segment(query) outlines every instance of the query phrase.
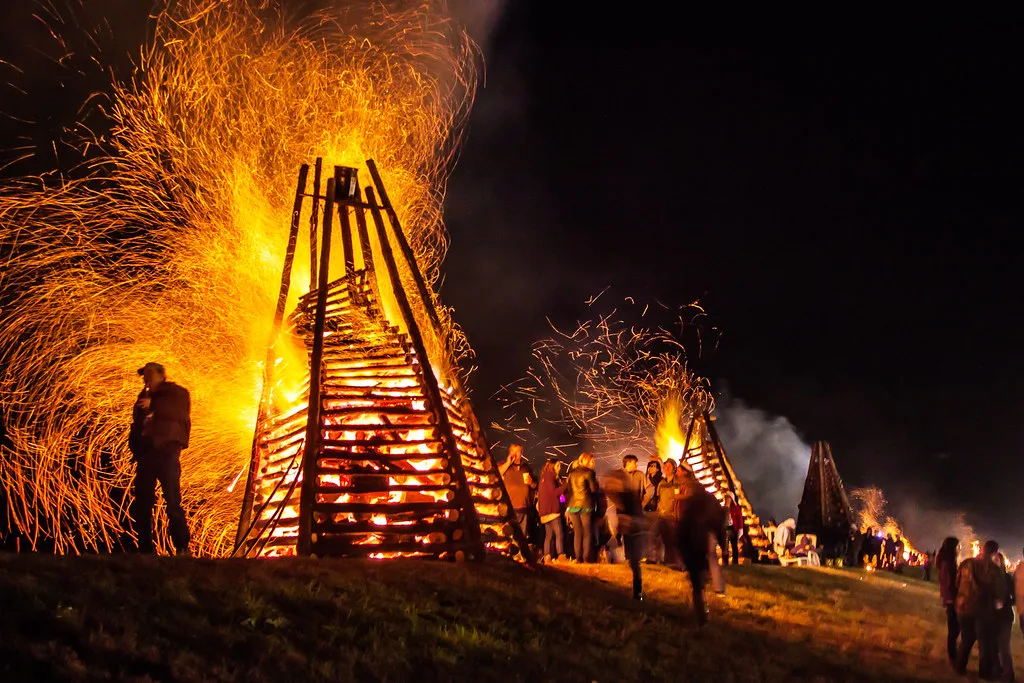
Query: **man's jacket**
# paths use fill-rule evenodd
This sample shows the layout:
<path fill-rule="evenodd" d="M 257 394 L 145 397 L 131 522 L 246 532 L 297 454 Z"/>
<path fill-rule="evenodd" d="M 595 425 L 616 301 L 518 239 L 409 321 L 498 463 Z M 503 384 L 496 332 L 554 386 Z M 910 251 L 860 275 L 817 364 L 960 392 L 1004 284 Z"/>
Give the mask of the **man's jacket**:
<path fill-rule="evenodd" d="M 190 414 L 190 395 L 186 389 L 172 382 L 165 381 L 160 384 L 156 390 L 148 394 L 151 408 L 147 411 L 137 407 L 133 410 L 133 419 L 129 437 L 129 449 L 137 456 L 148 450 L 174 446 L 184 449 L 188 447 L 191 427 Z M 144 389 L 139 398 L 144 398 L 147 394 Z"/>

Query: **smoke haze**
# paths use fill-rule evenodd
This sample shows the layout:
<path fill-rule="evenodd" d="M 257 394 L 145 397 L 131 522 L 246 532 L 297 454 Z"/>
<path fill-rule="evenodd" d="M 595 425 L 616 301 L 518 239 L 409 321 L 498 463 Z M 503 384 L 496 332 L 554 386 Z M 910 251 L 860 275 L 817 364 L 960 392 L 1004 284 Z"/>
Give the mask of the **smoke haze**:
<path fill-rule="evenodd" d="M 812 450 L 786 417 L 768 415 L 765 411 L 747 406 L 742 400 L 725 398 L 718 402 L 716 426 L 724 448 L 756 513 L 765 520 L 770 516 L 780 521 L 788 517 L 795 518 Z"/>

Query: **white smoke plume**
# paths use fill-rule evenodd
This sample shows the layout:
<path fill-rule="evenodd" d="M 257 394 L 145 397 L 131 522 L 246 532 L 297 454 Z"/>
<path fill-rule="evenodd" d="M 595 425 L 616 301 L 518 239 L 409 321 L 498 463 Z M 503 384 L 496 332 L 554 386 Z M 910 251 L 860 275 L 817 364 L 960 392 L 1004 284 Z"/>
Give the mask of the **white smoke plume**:
<path fill-rule="evenodd" d="M 781 416 L 772 416 L 762 410 L 750 407 L 740 400 L 726 398 L 718 401 L 716 427 L 726 453 L 756 513 L 766 521 L 770 515 L 779 521 L 789 517 L 796 517 L 812 449 L 802 438 L 788 419 Z"/>

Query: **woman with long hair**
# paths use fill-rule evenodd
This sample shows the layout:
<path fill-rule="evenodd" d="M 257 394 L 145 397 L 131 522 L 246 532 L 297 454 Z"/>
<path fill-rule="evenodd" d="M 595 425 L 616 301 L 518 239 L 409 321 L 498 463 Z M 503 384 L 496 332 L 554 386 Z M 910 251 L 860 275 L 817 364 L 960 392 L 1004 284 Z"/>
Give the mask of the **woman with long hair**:
<path fill-rule="evenodd" d="M 539 516 L 545 532 L 544 545 L 544 557 L 546 561 L 551 562 L 562 558 L 564 554 L 564 535 L 561 508 L 561 498 L 565 491 L 565 486 L 560 479 L 558 469 L 558 460 L 549 457 L 541 472 L 538 489 L 538 500 L 537 507 Z"/>
<path fill-rule="evenodd" d="M 957 649 L 957 643 L 960 633 L 960 627 L 955 608 L 956 592 L 956 582 L 960 544 L 958 538 L 947 536 L 936 556 L 936 561 L 941 601 L 947 616 L 947 654 L 951 667 L 955 665 Z"/>
<path fill-rule="evenodd" d="M 594 469 L 595 459 L 590 453 L 584 452 L 576 460 L 569 474 L 567 485 L 567 512 L 573 528 L 574 540 L 575 562 L 580 563 L 593 562 L 593 514 L 596 509 L 599 489 Z"/>

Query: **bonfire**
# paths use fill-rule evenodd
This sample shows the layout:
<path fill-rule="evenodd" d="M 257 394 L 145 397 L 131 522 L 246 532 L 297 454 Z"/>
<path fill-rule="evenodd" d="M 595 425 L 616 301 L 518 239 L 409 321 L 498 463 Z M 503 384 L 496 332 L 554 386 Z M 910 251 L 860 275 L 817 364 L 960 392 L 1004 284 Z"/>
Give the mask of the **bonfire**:
<path fill-rule="evenodd" d="M 326 1 L 308 15 L 290 16 L 259 0 L 180 0 L 153 17 L 152 36 L 130 77 L 117 80 L 104 107 L 109 126 L 93 135 L 83 127 L 78 140 L 88 162 L 72 177 L 33 178 L 6 184 L 0 194 L 0 292 L 0 396 L 14 448 L 3 450 L 0 485 L 9 521 L 37 547 L 45 543 L 61 552 L 118 547 L 128 530 L 125 512 L 132 468 L 125 437 L 137 380 L 132 370 L 151 360 L 161 359 L 173 379 L 192 390 L 194 424 L 191 447 L 182 454 L 183 496 L 198 553 L 223 556 L 234 549 L 244 486 L 239 485 L 251 460 L 253 432 L 268 370 L 277 379 L 269 397 L 279 407 L 299 404 L 308 367 L 301 347 L 277 345 L 276 368 L 267 368 L 267 347 L 287 243 L 297 161 L 322 154 L 326 165 L 364 169 L 364 159 L 377 159 L 393 208 L 409 228 L 408 243 L 428 284 L 435 282 L 447 239 L 440 219 L 445 176 L 475 88 L 474 46 L 438 3 L 356 10 Z M 441 349 L 433 366 L 453 377 L 468 348 L 445 307 L 437 306 Z M 296 310 L 314 279 L 310 245 L 299 242 L 285 310 Z M 105 62 L 107 54 L 76 54 L 67 58 Z"/>

